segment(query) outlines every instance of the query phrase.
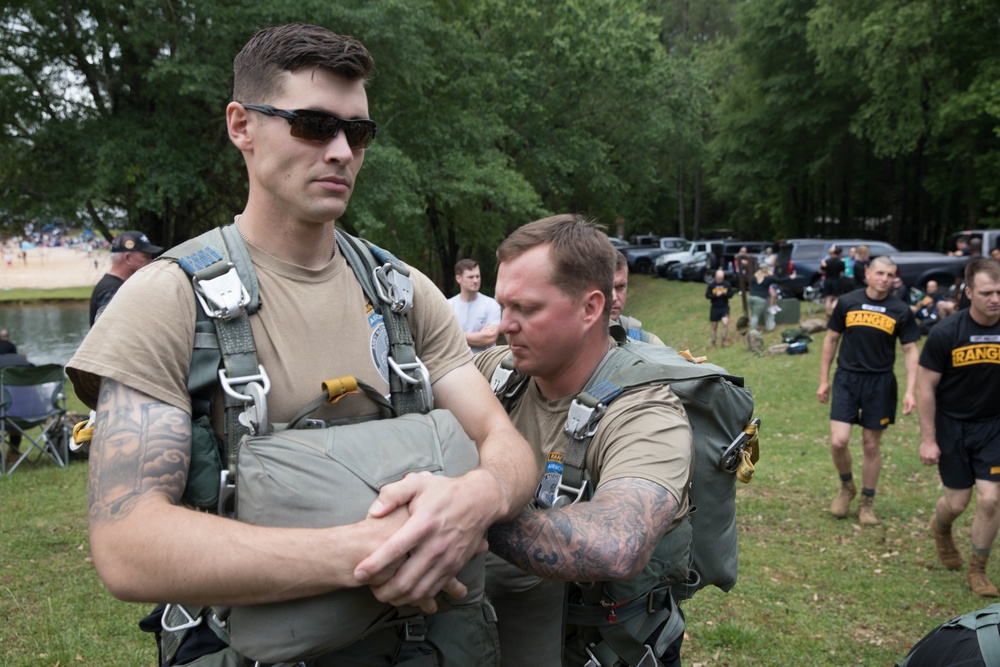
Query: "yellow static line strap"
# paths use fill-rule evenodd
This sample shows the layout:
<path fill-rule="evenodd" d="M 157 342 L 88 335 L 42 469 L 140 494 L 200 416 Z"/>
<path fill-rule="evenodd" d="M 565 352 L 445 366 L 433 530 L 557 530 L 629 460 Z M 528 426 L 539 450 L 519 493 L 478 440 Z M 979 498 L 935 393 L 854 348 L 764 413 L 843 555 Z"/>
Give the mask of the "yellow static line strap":
<path fill-rule="evenodd" d="M 356 393 L 358 390 L 358 381 L 352 376 L 343 376 L 338 378 L 327 380 L 322 383 L 322 390 L 327 393 L 327 402 L 332 404 L 344 396 L 350 393 Z"/>

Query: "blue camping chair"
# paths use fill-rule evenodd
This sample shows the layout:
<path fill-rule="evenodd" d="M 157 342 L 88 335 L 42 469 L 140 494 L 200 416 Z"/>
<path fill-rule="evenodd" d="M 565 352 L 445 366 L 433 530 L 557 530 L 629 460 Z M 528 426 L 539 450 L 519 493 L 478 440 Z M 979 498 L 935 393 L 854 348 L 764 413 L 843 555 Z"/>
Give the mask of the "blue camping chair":
<path fill-rule="evenodd" d="M 69 426 L 66 421 L 66 398 L 63 390 L 66 379 L 64 368 L 56 363 L 37 366 L 10 366 L 0 368 L 0 474 L 11 474 L 23 461 L 37 462 L 46 456 L 61 467 L 66 467 L 68 460 Z M 7 444 L 11 444 L 13 464 L 8 466 Z M 38 450 L 37 456 L 29 458 L 33 450 Z"/>

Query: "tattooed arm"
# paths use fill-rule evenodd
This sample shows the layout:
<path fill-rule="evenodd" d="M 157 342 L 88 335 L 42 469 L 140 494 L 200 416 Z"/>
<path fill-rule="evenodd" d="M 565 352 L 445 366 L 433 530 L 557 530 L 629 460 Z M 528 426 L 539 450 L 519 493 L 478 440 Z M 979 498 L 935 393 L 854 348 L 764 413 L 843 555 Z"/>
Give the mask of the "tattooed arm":
<path fill-rule="evenodd" d="M 384 519 L 368 519 L 353 525 L 324 529 L 286 529 L 258 527 L 179 506 L 189 466 L 191 426 L 189 414 L 115 381 L 102 380 L 90 464 L 90 543 L 96 569 L 112 594 L 123 600 L 148 602 L 167 601 L 184 604 L 240 604 L 276 601 L 314 595 L 358 584 L 353 575 L 354 567 L 403 524 L 407 511 L 403 507 Z"/>
<path fill-rule="evenodd" d="M 649 560 L 657 543 L 671 525 L 678 511 L 678 502 L 671 493 L 658 484 L 640 478 L 619 478 L 600 486 L 591 501 L 553 510 L 526 510 L 513 521 L 494 525 L 489 532 L 489 542 L 491 551 L 529 572 L 545 578 L 575 581 L 627 580 L 639 574 Z"/>

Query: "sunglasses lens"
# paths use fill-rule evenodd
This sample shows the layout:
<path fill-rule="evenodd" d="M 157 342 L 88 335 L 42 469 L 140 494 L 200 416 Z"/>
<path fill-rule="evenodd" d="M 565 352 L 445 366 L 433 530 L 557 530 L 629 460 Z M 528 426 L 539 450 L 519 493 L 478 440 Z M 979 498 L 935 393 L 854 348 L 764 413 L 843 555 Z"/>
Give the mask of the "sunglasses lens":
<path fill-rule="evenodd" d="M 342 127 L 345 132 L 349 146 L 353 149 L 360 149 L 367 148 L 373 140 L 376 126 L 373 121 L 361 120 L 353 121 L 340 119 L 330 114 L 305 110 L 297 111 L 290 129 L 292 136 L 308 140 L 324 142 L 336 137 Z"/>

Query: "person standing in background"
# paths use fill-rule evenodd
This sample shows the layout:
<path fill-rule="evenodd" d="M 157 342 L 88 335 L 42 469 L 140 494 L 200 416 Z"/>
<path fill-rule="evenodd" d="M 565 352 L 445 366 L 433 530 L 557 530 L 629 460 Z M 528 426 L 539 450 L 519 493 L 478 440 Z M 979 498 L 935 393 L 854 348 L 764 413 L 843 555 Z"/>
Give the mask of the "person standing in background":
<path fill-rule="evenodd" d="M 480 293 L 481 273 L 478 263 L 471 259 L 460 259 L 455 266 L 455 279 L 460 288 L 460 293 L 449 299 L 449 303 L 460 323 L 467 343 L 475 354 L 495 345 L 499 334 L 499 326 L 501 318 L 501 309 L 496 300 Z"/>
<path fill-rule="evenodd" d="M 95 287 L 90 299 L 89 323 L 91 328 L 105 306 L 106 307 L 120 287 L 137 271 L 152 262 L 153 256 L 162 252 L 164 248 L 152 244 L 146 235 L 138 231 L 124 231 L 112 241 L 111 248 L 112 268 L 101 279 Z"/>

